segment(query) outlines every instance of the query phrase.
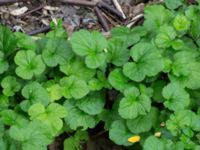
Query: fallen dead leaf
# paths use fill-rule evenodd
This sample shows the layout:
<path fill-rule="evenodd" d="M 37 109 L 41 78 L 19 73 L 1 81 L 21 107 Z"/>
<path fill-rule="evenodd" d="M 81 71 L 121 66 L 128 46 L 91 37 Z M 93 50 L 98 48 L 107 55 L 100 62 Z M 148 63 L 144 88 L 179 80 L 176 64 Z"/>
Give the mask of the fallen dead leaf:
<path fill-rule="evenodd" d="M 10 14 L 14 16 L 18 16 L 24 14 L 27 10 L 28 12 L 28 8 L 25 6 L 23 7 L 22 7 L 18 9 L 16 9 L 11 11 Z"/>

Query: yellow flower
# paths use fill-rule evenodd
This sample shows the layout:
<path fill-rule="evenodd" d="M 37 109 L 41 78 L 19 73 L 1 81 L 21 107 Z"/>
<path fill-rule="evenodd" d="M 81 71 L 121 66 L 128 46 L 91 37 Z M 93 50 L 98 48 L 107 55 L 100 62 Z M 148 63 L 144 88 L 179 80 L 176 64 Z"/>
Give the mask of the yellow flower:
<path fill-rule="evenodd" d="M 128 139 L 128 142 L 133 143 L 139 142 L 141 138 L 140 136 L 136 135 L 137 136 L 133 136 Z"/>

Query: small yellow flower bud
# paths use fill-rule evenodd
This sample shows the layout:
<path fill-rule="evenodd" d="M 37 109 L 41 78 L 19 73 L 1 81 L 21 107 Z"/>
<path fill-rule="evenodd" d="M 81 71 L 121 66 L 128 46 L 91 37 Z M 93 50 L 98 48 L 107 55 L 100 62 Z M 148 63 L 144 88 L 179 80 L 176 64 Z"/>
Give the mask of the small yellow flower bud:
<path fill-rule="evenodd" d="M 133 143 L 139 142 L 141 138 L 140 136 L 136 135 L 137 136 L 133 136 L 128 139 L 128 142 Z"/>
<path fill-rule="evenodd" d="M 161 132 L 157 132 L 153 135 L 156 137 L 160 137 L 161 136 Z"/>

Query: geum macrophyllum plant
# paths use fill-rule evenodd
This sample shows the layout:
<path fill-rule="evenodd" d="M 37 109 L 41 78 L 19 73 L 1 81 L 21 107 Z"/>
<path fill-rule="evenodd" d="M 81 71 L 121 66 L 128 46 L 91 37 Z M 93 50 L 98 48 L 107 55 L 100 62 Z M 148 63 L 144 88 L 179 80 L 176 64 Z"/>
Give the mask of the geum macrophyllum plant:
<path fill-rule="evenodd" d="M 182 0 L 166 0 L 164 5 L 154 5 L 146 6 L 144 13 L 144 24 L 130 29 L 123 27 L 113 28 L 111 39 L 106 39 L 100 32 L 83 30 L 75 32 L 69 40 L 60 20 L 57 25 L 51 24 L 53 30 L 45 35 L 41 35 L 36 39 L 22 33 L 12 33 L 7 27 L 0 26 L 0 83 L 1 87 L 0 100 L 0 150 L 45 150 L 55 137 L 64 132 L 68 132 L 71 136 L 65 140 L 64 145 L 65 150 L 81 150 L 80 141 L 87 141 L 89 137 L 87 129 L 95 128 L 99 123 L 104 125 L 104 130 L 108 131 L 110 139 L 117 144 L 125 146 L 129 149 L 160 150 L 182 150 L 186 149 L 195 150 L 200 150 L 200 102 L 200 54 L 199 50 L 200 42 L 200 4 L 187 6 Z M 111 91 L 115 91 L 112 99 L 107 96 Z"/>

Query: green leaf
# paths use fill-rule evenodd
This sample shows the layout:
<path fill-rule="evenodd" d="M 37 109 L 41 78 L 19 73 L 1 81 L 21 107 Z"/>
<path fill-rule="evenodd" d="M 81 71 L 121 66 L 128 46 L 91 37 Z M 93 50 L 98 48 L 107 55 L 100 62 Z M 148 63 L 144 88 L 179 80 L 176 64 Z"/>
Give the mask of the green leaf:
<path fill-rule="evenodd" d="M 0 74 L 1 74 L 8 70 L 9 65 L 7 61 L 5 60 L 4 55 L 5 57 L 4 53 L 0 51 Z"/>
<path fill-rule="evenodd" d="M 192 111 L 188 110 L 180 110 L 182 111 L 178 111 L 171 115 L 169 120 L 166 123 L 167 129 L 169 129 L 174 136 L 175 136 L 181 133 L 181 129 L 182 129 L 188 126 L 188 127 L 191 126 L 191 122 L 194 114 L 193 113 Z"/>
<path fill-rule="evenodd" d="M 102 89 L 105 85 L 106 84 L 105 81 L 103 83 L 100 79 L 94 78 L 93 78 L 89 81 L 88 85 L 90 90 L 93 91 L 98 91 Z"/>
<path fill-rule="evenodd" d="M 53 117 L 58 118 L 62 118 L 66 117 L 68 112 L 67 111 L 62 105 L 56 103 L 52 103 L 47 107 L 46 111 L 51 118 L 55 118 Z"/>
<path fill-rule="evenodd" d="M 54 67 L 65 62 L 70 60 L 72 58 L 73 54 L 71 47 L 70 47 L 68 42 L 66 40 L 62 39 L 48 39 L 48 42 L 47 40 L 46 46 L 42 53 L 42 57 L 44 61 L 47 65 L 47 66 L 52 67 Z"/>
<path fill-rule="evenodd" d="M 171 9 L 175 9 L 182 5 L 183 5 L 184 0 L 166 0 L 164 1 L 166 6 L 167 6 L 167 8 Z"/>
<path fill-rule="evenodd" d="M 21 50 L 22 51 L 18 51 L 14 59 L 15 63 L 19 66 L 16 69 L 16 74 L 20 77 L 24 79 L 30 79 L 34 76 L 39 75 L 45 70 L 45 64 L 44 64 L 40 55 L 36 55 L 35 52 L 34 52 L 30 50 L 25 51 Z"/>
<path fill-rule="evenodd" d="M 72 98 L 72 97 L 76 99 L 79 99 L 85 96 L 89 93 L 89 89 L 88 86 L 84 80 L 77 78 L 79 77 L 73 76 L 69 76 L 71 77 L 65 77 L 60 80 L 61 88 L 62 88 L 63 96 L 66 98 Z"/>
<path fill-rule="evenodd" d="M 147 95 L 148 97 L 152 97 L 153 95 L 153 89 L 151 87 L 147 87 L 143 84 L 139 84 L 139 90 L 142 96 L 143 93 L 143 95 Z"/>
<path fill-rule="evenodd" d="M 29 108 L 28 113 L 30 117 L 31 115 L 31 118 L 35 118 L 42 113 L 46 112 L 45 111 L 45 109 L 44 105 L 43 105 L 40 103 L 36 103 L 34 104 Z"/>
<path fill-rule="evenodd" d="M 157 115 L 156 109 L 151 109 L 150 113 L 149 113 L 146 115 L 141 115 L 134 119 L 128 120 L 126 122 L 128 129 L 133 133 L 138 134 L 140 133 L 149 131 L 152 128 L 154 121 L 155 123 L 154 118 L 158 118 L 158 113 Z"/>
<path fill-rule="evenodd" d="M 55 101 L 60 100 L 63 95 L 62 94 L 62 90 L 59 84 L 52 84 L 50 85 L 46 88 L 46 89 L 49 94 L 50 100 L 50 101 L 54 102 Z"/>
<path fill-rule="evenodd" d="M 182 40 L 178 39 L 177 39 L 173 41 L 172 40 L 172 45 L 171 45 L 173 49 L 177 50 L 181 50 L 185 48 L 185 44 Z"/>
<path fill-rule="evenodd" d="M 61 38 L 66 39 L 68 36 L 66 30 L 64 28 L 62 19 L 57 19 L 59 20 L 53 21 L 50 23 L 50 28 L 51 26 L 52 31 L 48 32 L 46 35 L 46 37 L 51 38 Z"/>
<path fill-rule="evenodd" d="M 85 62 L 87 66 L 88 67 L 92 69 L 94 69 L 104 65 L 106 60 L 106 56 L 105 53 L 98 53 L 100 54 L 93 53 L 95 54 L 90 54 L 90 55 L 86 57 Z"/>
<path fill-rule="evenodd" d="M 7 96 L 12 96 L 16 93 L 14 92 L 18 92 L 20 90 L 21 86 L 20 84 L 14 76 L 7 76 L 1 81 L 1 85 L 3 88 L 3 94 Z"/>
<path fill-rule="evenodd" d="M 117 27 L 112 29 L 111 32 L 113 40 L 114 39 L 121 39 L 119 40 L 126 44 L 128 48 L 130 46 L 131 46 L 139 41 L 140 41 L 141 37 L 145 36 L 147 33 L 144 27 L 142 26 L 137 26 L 131 29 L 130 29 L 126 27 L 120 26 L 122 27 Z"/>
<path fill-rule="evenodd" d="M 197 54 L 194 52 L 183 52 L 185 51 L 177 53 L 176 53 L 174 57 L 175 59 L 174 63 L 172 65 L 172 73 L 174 74 L 170 74 L 170 80 L 173 82 L 177 82 L 181 85 L 188 88 L 193 89 L 198 89 L 200 86 L 200 71 L 199 73 L 200 63 L 195 61 L 194 61 Z"/>
<path fill-rule="evenodd" d="M 0 26 L 0 34 L 1 32 L 0 41 L 0 51 L 4 53 L 6 55 L 12 53 L 12 52 L 16 47 L 16 40 L 14 35 L 9 28 L 5 27 L 1 25 Z"/>
<path fill-rule="evenodd" d="M 200 11 L 199 11 L 198 7 L 197 7 L 193 5 L 191 5 L 191 7 L 190 5 L 186 11 L 185 10 L 186 17 L 190 19 L 191 21 L 191 26 L 189 30 L 190 35 L 196 40 L 198 37 L 199 39 L 200 33 L 200 29 L 199 24 L 200 22 L 198 18 L 199 18 Z"/>
<path fill-rule="evenodd" d="M 118 120 L 113 122 L 109 131 L 109 138 L 117 144 L 119 145 L 123 145 L 127 146 L 132 145 L 132 144 L 128 142 L 128 139 L 134 135 L 127 129 L 125 122 L 121 120 Z"/>
<path fill-rule="evenodd" d="M 140 115 L 146 115 L 149 111 L 150 113 L 151 105 L 151 101 L 149 97 L 145 95 L 140 95 L 139 90 L 137 88 L 133 87 L 125 90 L 124 93 L 125 97 L 120 101 L 119 108 L 119 113 L 122 118 L 127 119 L 133 119 Z"/>
<path fill-rule="evenodd" d="M 37 49 L 37 45 L 34 39 L 32 38 L 34 37 L 32 37 L 20 32 L 16 32 L 15 35 L 17 42 L 17 46 L 22 49 L 26 50 L 30 50 L 35 51 Z"/>
<path fill-rule="evenodd" d="M 89 137 L 88 131 L 77 130 L 74 136 L 75 139 L 79 141 L 86 141 L 90 138 Z"/>
<path fill-rule="evenodd" d="M 96 76 L 96 78 L 92 78 L 89 82 L 88 85 L 90 90 L 93 91 L 98 91 L 102 89 L 103 88 L 110 88 L 110 84 L 108 82 L 107 78 L 105 74 L 105 72 L 99 71 L 97 71 Z"/>
<path fill-rule="evenodd" d="M 123 73 L 132 80 L 138 82 L 144 80 L 146 76 L 150 77 L 154 76 L 160 72 L 164 69 L 164 62 L 162 57 L 158 49 L 151 44 L 147 43 L 140 43 L 136 45 L 131 49 L 131 57 L 133 58 L 134 62 L 130 62 L 126 63 L 123 67 Z"/>
<path fill-rule="evenodd" d="M 49 97 L 48 93 L 40 84 L 36 82 L 33 82 L 25 86 L 22 90 L 22 95 L 27 99 L 23 101 L 22 101 L 20 105 L 21 105 L 22 109 L 25 111 L 27 111 L 31 105 L 39 102 L 43 104 L 45 107 L 49 102 Z"/>
<path fill-rule="evenodd" d="M 146 6 L 144 10 L 144 16 L 145 20 L 144 22 L 144 26 L 147 30 L 151 32 L 156 33 L 162 25 L 169 23 L 173 17 L 173 13 L 166 9 L 161 5 L 152 5 L 150 6 Z"/>
<path fill-rule="evenodd" d="M 183 15 L 179 14 L 178 14 L 175 19 L 173 23 L 174 26 L 177 31 L 187 31 L 189 28 L 191 23 L 190 22 L 188 18 L 187 20 L 187 17 Z"/>
<path fill-rule="evenodd" d="M 74 137 L 70 137 L 66 139 L 65 138 L 64 145 L 64 150 L 78 150 L 80 149 L 76 149 L 80 147 L 78 140 L 77 142 L 76 139 Z"/>
<path fill-rule="evenodd" d="M 79 109 L 90 115 L 96 115 L 102 112 L 103 108 L 105 104 L 105 99 L 103 95 L 101 94 L 103 93 L 98 92 L 94 92 L 92 93 L 91 93 L 87 96 L 81 99 L 77 100 L 76 104 Z"/>
<path fill-rule="evenodd" d="M 126 87 L 130 86 L 128 85 L 128 81 L 129 81 L 127 77 L 125 76 L 124 75 L 121 69 L 115 69 L 111 72 L 110 73 L 108 79 L 109 82 L 112 86 L 113 87 L 118 90 L 121 91 L 123 91 Z"/>
<path fill-rule="evenodd" d="M 91 79 L 94 75 L 95 75 L 96 71 L 87 67 L 85 64 L 83 59 L 80 58 L 82 57 L 76 57 L 72 59 L 68 62 L 67 63 L 60 66 L 60 70 L 64 73 L 69 76 L 73 75 L 79 77 L 80 79 L 87 80 Z"/>
<path fill-rule="evenodd" d="M 153 94 L 153 99 L 157 102 L 163 102 L 164 100 L 162 93 L 162 92 L 161 88 L 162 90 L 166 84 L 166 82 L 162 80 L 158 80 L 158 81 L 153 82 L 151 87 L 152 87 L 154 91 Z"/>
<path fill-rule="evenodd" d="M 121 66 L 125 63 L 128 62 L 130 56 L 129 52 L 130 52 L 128 49 L 126 44 L 122 41 L 118 39 L 113 39 L 109 41 L 108 50 L 107 48 L 108 61 L 113 64 L 117 66 Z"/>
<path fill-rule="evenodd" d="M 61 105 L 56 103 L 52 103 L 47 107 L 46 111 L 43 105 L 39 104 L 35 104 L 31 106 L 28 112 L 31 117 L 32 120 L 36 119 L 41 121 L 47 125 L 48 125 L 51 130 L 51 134 L 54 136 L 62 129 L 63 125 L 63 123 L 61 119 L 62 118 L 66 117 L 67 115 L 68 114 L 66 108 Z"/>
<path fill-rule="evenodd" d="M 112 123 L 116 120 L 122 119 L 121 118 L 119 115 L 117 110 L 110 110 L 104 109 L 101 113 L 100 115 L 99 113 L 100 120 L 104 122 L 105 123 L 104 128 L 107 130 L 109 130 L 111 126 Z"/>
<path fill-rule="evenodd" d="M 189 95 L 185 89 L 184 91 L 184 87 L 183 89 L 179 84 L 175 83 L 172 83 L 168 84 L 168 85 L 164 87 L 163 92 L 162 91 L 163 96 L 167 101 L 164 102 L 164 105 L 171 110 L 175 111 L 184 109 L 189 105 L 190 101 Z"/>
<path fill-rule="evenodd" d="M 6 96 L 2 94 L 0 94 L 0 111 L 5 109 L 8 108 L 9 104 L 9 98 Z"/>
<path fill-rule="evenodd" d="M 165 146 L 163 142 L 161 142 L 163 141 L 159 139 L 154 136 L 151 136 L 147 138 L 144 143 L 144 148 L 143 146 L 144 150 L 165 150 Z"/>
<path fill-rule="evenodd" d="M 166 48 L 170 47 L 173 43 L 174 40 L 176 36 L 176 33 L 174 29 L 172 28 L 174 27 L 168 26 L 162 26 L 160 29 L 160 31 L 158 35 L 156 37 L 155 42 L 158 47 L 162 48 Z"/>
<path fill-rule="evenodd" d="M 105 53 L 104 51 L 107 46 L 107 42 L 105 38 L 99 32 L 93 31 L 95 32 L 90 32 L 85 30 L 81 30 L 75 33 L 74 33 L 70 41 L 71 41 L 72 46 L 73 50 L 77 55 L 82 56 L 86 56 L 85 62 L 88 67 L 94 69 L 104 65 L 106 58 Z"/>
<path fill-rule="evenodd" d="M 65 119 L 66 124 L 69 125 L 70 128 L 74 130 L 76 130 L 78 128 L 82 128 L 82 130 L 85 130 L 89 128 L 93 128 L 96 124 L 97 123 L 95 118 L 91 115 L 89 115 L 86 113 L 75 107 L 71 102 L 67 101 L 65 101 L 64 107 L 66 108 L 69 113 Z"/>
<path fill-rule="evenodd" d="M 23 116 L 19 114 L 12 110 L 8 109 L 6 110 L 4 110 L 0 112 L 0 114 L 2 121 L 5 125 L 12 125 L 25 126 L 23 125 L 27 124 L 27 119 Z"/>
<path fill-rule="evenodd" d="M 45 147 L 53 141 L 49 138 L 48 129 L 47 127 L 39 122 L 34 121 L 29 123 L 25 126 L 23 127 L 19 127 L 15 125 L 10 127 L 9 133 L 10 137 L 11 137 L 15 140 L 21 143 L 22 145 L 22 150 L 32 150 L 36 149 L 39 150 L 43 150 L 47 148 Z"/>

